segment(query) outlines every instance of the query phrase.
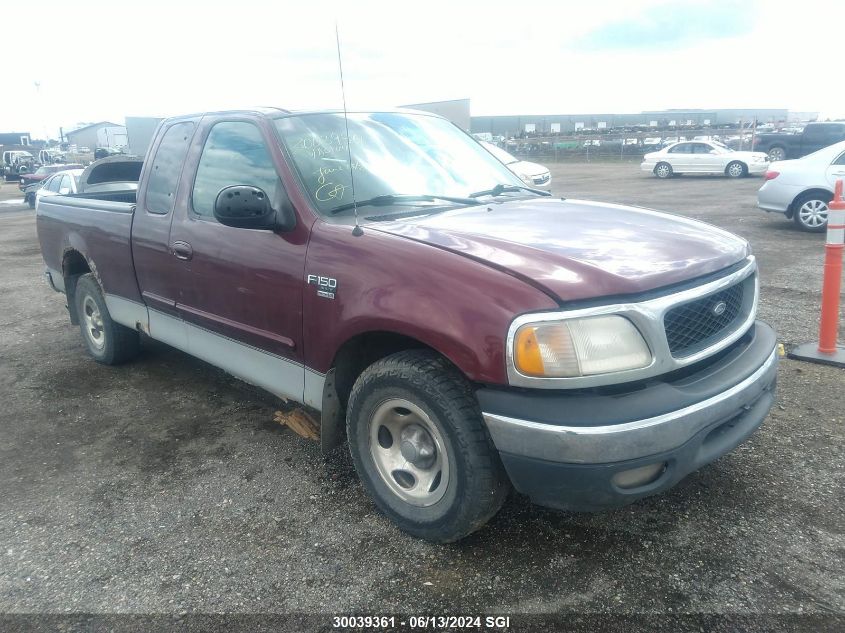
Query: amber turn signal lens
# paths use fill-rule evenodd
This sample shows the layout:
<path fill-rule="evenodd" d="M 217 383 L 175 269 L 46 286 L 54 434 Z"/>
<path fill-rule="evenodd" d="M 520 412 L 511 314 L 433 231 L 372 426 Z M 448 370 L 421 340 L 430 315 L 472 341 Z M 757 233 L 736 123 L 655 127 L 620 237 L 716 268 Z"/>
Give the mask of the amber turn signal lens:
<path fill-rule="evenodd" d="M 521 373 L 532 376 L 544 376 L 545 370 L 539 345 L 536 337 L 535 328 L 530 326 L 521 328 L 517 334 L 514 346 L 516 366 Z"/>

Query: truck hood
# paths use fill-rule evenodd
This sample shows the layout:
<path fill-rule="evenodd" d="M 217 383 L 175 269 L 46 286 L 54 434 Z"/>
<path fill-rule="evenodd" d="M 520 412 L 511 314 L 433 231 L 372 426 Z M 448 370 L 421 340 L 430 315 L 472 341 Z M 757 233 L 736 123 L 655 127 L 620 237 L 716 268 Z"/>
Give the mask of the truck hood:
<path fill-rule="evenodd" d="M 647 209 L 586 201 L 551 198 L 534 198 L 527 200 L 515 200 L 457 209 L 419 218 L 373 223 L 368 227 L 439 247 L 477 260 L 521 278 L 563 302 L 645 292 L 719 271 L 747 257 L 750 251 L 747 242 L 730 233 L 704 223 Z"/>

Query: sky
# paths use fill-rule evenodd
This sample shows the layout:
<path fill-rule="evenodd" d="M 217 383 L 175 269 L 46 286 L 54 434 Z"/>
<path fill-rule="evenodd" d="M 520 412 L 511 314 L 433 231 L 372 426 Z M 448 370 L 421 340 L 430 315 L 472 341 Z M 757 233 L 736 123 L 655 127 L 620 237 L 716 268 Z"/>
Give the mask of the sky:
<path fill-rule="evenodd" d="M 59 125 L 69 130 L 81 123 L 107 120 L 122 124 L 125 116 L 165 116 L 210 110 L 266 105 L 297 109 L 342 107 L 334 26 L 339 30 L 348 109 L 366 109 L 448 99 L 471 98 L 471 115 L 598 113 L 624 113 L 673 108 L 785 108 L 795 111 L 820 111 L 826 117 L 845 117 L 842 81 L 841 29 L 845 19 L 845 3 L 840 0 L 689 0 L 472 1 L 278 0 L 205 1 L 41 0 L 9 3 L 0 14 L 0 39 L 4 53 L 18 50 L 19 65 L 5 63 L 0 86 L 0 131 L 29 131 L 36 137 L 57 137 Z"/>

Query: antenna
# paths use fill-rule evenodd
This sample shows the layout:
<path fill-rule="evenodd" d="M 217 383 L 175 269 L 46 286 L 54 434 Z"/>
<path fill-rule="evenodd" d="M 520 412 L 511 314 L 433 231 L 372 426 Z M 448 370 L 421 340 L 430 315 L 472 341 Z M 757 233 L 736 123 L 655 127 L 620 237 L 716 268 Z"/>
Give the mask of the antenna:
<path fill-rule="evenodd" d="M 348 160 L 349 167 L 355 225 L 353 229 L 353 235 L 358 236 L 362 235 L 363 231 L 359 224 L 356 196 L 355 192 L 354 177 L 351 153 L 351 144 L 348 125 L 348 120 L 342 64 L 338 25 L 336 20 L 335 25 L 339 72 L 340 76 L 343 105 L 344 119 L 346 133 Z"/>

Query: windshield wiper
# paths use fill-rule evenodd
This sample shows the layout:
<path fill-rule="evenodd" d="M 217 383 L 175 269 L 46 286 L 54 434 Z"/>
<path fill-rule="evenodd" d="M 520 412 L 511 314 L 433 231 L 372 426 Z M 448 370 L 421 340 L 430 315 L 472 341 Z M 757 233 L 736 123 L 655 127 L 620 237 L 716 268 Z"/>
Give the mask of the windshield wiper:
<path fill-rule="evenodd" d="M 503 184 L 499 184 L 490 189 L 477 192 L 470 194 L 469 198 L 475 198 L 483 196 L 491 196 L 496 197 L 504 193 L 521 191 L 522 190 L 530 192 L 543 196 L 549 196 L 553 195 L 549 192 L 521 185 Z"/>
<path fill-rule="evenodd" d="M 387 194 L 360 201 L 346 203 L 338 206 L 328 212 L 333 215 L 356 207 L 369 206 L 376 206 L 398 204 L 409 202 L 432 202 L 438 200 L 459 204 L 468 205 L 476 205 L 480 203 L 472 197 L 457 197 L 432 194 L 419 195 L 407 194 Z"/>

